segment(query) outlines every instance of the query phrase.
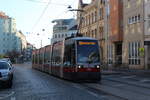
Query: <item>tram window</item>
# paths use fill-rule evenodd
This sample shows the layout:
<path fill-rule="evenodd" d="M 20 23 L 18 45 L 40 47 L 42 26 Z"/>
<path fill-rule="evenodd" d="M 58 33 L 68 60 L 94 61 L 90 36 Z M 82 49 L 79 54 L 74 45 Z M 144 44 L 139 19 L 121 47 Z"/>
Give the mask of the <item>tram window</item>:
<path fill-rule="evenodd" d="M 65 46 L 64 59 L 64 65 L 70 66 L 75 64 L 75 44 L 68 44 L 66 45 Z"/>
<path fill-rule="evenodd" d="M 35 64 L 37 64 L 37 53 L 35 56 Z"/>
<path fill-rule="evenodd" d="M 42 64 L 42 54 L 40 54 L 39 60 L 39 64 Z"/>
<path fill-rule="evenodd" d="M 44 57 L 44 63 L 50 63 L 48 62 L 50 59 L 50 55 L 48 51 L 46 51 Z"/>
<path fill-rule="evenodd" d="M 33 54 L 32 57 L 32 63 L 34 64 L 35 63 L 34 60 L 35 58 Z"/>
<path fill-rule="evenodd" d="M 52 59 L 53 65 L 58 66 L 60 65 L 62 61 L 61 57 L 62 53 L 61 55 L 62 50 L 62 46 L 57 46 L 53 48 Z"/>

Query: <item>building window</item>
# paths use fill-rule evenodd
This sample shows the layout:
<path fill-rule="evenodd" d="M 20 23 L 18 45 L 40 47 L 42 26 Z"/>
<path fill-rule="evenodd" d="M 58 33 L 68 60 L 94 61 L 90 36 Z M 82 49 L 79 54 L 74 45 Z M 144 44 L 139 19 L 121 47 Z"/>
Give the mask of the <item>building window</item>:
<path fill-rule="evenodd" d="M 132 19 L 130 18 L 128 18 L 128 23 L 131 24 L 132 23 Z"/>
<path fill-rule="evenodd" d="M 100 7 L 99 12 L 100 19 L 103 19 L 103 8 L 101 8 Z"/>
<path fill-rule="evenodd" d="M 91 23 L 94 23 L 94 18 L 95 20 L 94 15 L 92 12 L 92 18 L 90 19 L 92 19 Z"/>
<path fill-rule="evenodd" d="M 135 23 L 135 17 L 132 17 L 132 23 Z"/>
<path fill-rule="evenodd" d="M 64 34 L 62 34 L 62 39 L 64 36 Z"/>
<path fill-rule="evenodd" d="M 67 34 L 64 35 L 67 37 Z"/>
<path fill-rule="evenodd" d="M 138 18 L 137 20 L 137 16 L 135 16 L 135 22 L 137 22 Z"/>
<path fill-rule="evenodd" d="M 90 25 L 91 16 L 89 14 L 89 19 L 88 24 Z"/>
<path fill-rule="evenodd" d="M 138 21 L 140 21 L 140 13 L 138 16 Z"/>
<path fill-rule="evenodd" d="M 97 12 L 95 10 L 95 23 L 97 20 Z"/>
<path fill-rule="evenodd" d="M 107 47 L 107 52 L 108 56 L 107 54 L 108 62 L 107 60 L 108 64 L 112 64 L 113 62 L 113 51 L 112 53 L 113 48 L 111 44 L 110 43 Z"/>
<path fill-rule="evenodd" d="M 57 34 L 55 34 L 55 38 L 57 38 Z"/>
<path fill-rule="evenodd" d="M 129 58 L 128 61 L 129 59 L 129 64 L 132 65 L 139 65 L 140 63 L 139 50 L 140 46 L 140 42 L 130 42 L 129 45 L 128 49 L 129 47 Z"/>
<path fill-rule="evenodd" d="M 130 0 L 128 0 L 127 4 L 127 8 L 130 8 Z"/>
<path fill-rule="evenodd" d="M 58 38 L 60 38 L 60 34 L 58 34 Z"/>
<path fill-rule="evenodd" d="M 147 26 L 149 30 L 150 26 L 150 15 L 148 15 L 148 22 L 147 20 L 148 24 Z"/>

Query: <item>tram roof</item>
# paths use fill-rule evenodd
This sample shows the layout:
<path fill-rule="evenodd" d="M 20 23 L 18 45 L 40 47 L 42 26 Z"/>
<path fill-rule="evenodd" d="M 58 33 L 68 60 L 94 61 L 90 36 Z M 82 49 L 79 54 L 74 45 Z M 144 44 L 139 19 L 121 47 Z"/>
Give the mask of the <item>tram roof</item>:
<path fill-rule="evenodd" d="M 84 40 L 82 39 L 87 40 L 97 40 L 97 39 L 89 37 L 73 37 L 75 38 L 71 38 L 69 39 L 78 40 Z"/>

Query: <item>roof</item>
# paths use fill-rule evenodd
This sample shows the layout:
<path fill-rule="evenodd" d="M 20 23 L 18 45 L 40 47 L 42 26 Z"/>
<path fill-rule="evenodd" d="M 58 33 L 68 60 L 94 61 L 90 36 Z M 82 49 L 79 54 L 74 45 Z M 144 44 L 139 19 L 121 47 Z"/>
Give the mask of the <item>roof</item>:
<path fill-rule="evenodd" d="M 82 39 L 87 40 L 97 40 L 97 39 L 89 37 L 76 37 L 72 39 L 77 40 L 84 40 Z"/>

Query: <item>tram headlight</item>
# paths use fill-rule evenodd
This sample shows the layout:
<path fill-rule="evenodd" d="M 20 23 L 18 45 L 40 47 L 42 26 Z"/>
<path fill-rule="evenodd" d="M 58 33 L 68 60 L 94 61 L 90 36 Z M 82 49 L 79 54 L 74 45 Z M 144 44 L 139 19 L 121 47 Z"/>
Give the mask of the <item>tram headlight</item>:
<path fill-rule="evenodd" d="M 95 66 L 98 68 L 100 68 L 100 65 Z"/>
<path fill-rule="evenodd" d="M 80 64 L 78 67 L 79 68 L 81 68 Z"/>

